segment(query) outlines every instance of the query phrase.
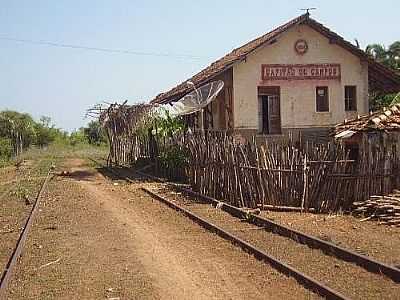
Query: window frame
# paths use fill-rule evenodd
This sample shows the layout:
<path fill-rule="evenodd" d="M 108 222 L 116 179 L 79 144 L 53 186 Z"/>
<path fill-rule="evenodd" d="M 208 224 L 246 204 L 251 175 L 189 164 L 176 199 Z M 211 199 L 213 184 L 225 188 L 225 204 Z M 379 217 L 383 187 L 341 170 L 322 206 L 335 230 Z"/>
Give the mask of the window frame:
<path fill-rule="evenodd" d="M 316 86 L 315 89 L 315 111 L 318 113 L 329 113 L 330 111 L 329 91 L 329 86 Z M 321 110 L 320 107 L 321 105 L 318 104 L 318 100 L 320 96 L 318 94 L 318 90 L 323 88 L 326 93 L 325 96 L 326 100 L 326 104 L 327 110 Z"/>
<path fill-rule="evenodd" d="M 352 112 L 357 111 L 357 86 L 355 85 L 345 85 L 344 88 L 344 101 L 345 111 L 348 112 Z M 345 92 L 347 92 L 349 88 L 354 89 L 354 91 L 353 98 L 347 97 L 348 94 Z M 351 104 L 350 102 L 351 100 Z"/>

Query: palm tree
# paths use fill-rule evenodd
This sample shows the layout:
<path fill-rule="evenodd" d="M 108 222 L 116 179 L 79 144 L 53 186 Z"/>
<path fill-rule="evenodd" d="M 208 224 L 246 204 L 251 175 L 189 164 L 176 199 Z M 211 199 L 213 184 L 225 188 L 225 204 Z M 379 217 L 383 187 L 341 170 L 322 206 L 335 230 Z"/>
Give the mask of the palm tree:
<path fill-rule="evenodd" d="M 384 62 L 387 58 L 387 50 L 384 45 L 380 44 L 371 44 L 366 47 L 366 53 L 373 57 L 376 60 L 380 62 Z"/>
<path fill-rule="evenodd" d="M 392 56 L 395 56 L 400 57 L 400 41 L 397 41 L 393 43 L 389 46 L 389 49 L 388 49 Z"/>
<path fill-rule="evenodd" d="M 389 58 L 390 56 L 391 65 L 394 66 L 394 69 L 399 72 L 400 70 L 400 41 L 396 41 L 389 46 L 388 50 Z"/>
<path fill-rule="evenodd" d="M 372 57 L 377 61 L 387 66 L 397 72 L 400 72 L 400 41 L 393 42 L 388 48 L 381 44 L 371 44 L 366 47 L 366 53 Z"/>
<path fill-rule="evenodd" d="M 387 48 L 381 44 L 371 44 L 367 46 L 365 52 L 377 61 L 383 64 L 399 74 L 400 76 L 400 41 L 396 41 Z M 379 109 L 382 107 L 390 105 L 394 103 L 399 103 L 399 96 L 395 94 L 387 94 L 378 91 L 371 94 L 370 97 L 370 109 L 375 110 Z"/>

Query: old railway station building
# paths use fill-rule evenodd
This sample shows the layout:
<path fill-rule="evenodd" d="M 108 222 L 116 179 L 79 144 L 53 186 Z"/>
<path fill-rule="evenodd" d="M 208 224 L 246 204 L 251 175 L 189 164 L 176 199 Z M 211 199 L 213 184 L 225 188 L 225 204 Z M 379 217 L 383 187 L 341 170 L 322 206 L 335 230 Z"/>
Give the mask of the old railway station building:
<path fill-rule="evenodd" d="M 225 84 L 223 91 L 205 110 L 203 123 L 205 128 L 211 130 L 228 130 L 242 136 L 280 137 L 291 131 L 296 136 L 326 136 L 328 131 L 336 124 L 367 113 L 369 109 L 368 96 L 370 92 L 400 92 L 400 77 L 392 71 L 369 57 L 366 53 L 313 19 L 307 13 L 296 18 L 268 33 L 238 48 L 215 62 L 188 80 L 199 86 L 215 80 L 223 80 Z M 185 81 L 169 91 L 158 95 L 151 103 L 166 103 L 176 101 L 194 89 Z"/>

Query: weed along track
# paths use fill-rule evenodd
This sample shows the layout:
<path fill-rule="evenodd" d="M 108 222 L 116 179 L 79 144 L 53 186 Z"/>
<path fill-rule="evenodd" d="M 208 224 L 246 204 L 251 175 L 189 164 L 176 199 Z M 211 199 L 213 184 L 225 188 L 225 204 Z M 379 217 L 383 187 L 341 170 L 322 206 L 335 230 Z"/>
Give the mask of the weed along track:
<path fill-rule="evenodd" d="M 223 211 L 208 204 L 200 201 L 193 197 L 177 191 L 161 184 L 159 188 L 143 189 L 155 198 L 165 203 L 169 206 L 181 212 L 204 227 L 231 241 L 252 254 L 257 258 L 265 261 L 284 273 L 295 278 L 300 283 L 306 287 L 328 298 L 344 299 L 348 297 L 352 299 L 395 299 L 400 293 L 400 285 L 386 276 L 370 272 L 355 264 L 327 255 L 321 250 L 311 248 L 292 239 L 264 230 L 251 224 L 245 219 L 240 220 Z"/>

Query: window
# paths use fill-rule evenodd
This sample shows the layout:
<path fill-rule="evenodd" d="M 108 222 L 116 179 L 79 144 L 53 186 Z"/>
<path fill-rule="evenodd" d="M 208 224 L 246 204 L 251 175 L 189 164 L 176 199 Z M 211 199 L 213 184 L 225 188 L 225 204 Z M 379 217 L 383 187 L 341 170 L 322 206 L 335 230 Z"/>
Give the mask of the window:
<path fill-rule="evenodd" d="M 345 86 L 345 111 L 356 111 L 357 109 L 357 103 L 356 90 L 356 86 Z"/>
<path fill-rule="evenodd" d="M 319 112 L 328 112 L 329 110 L 329 101 L 328 88 L 327 86 L 323 86 L 321 87 L 316 87 L 316 111 Z"/>

